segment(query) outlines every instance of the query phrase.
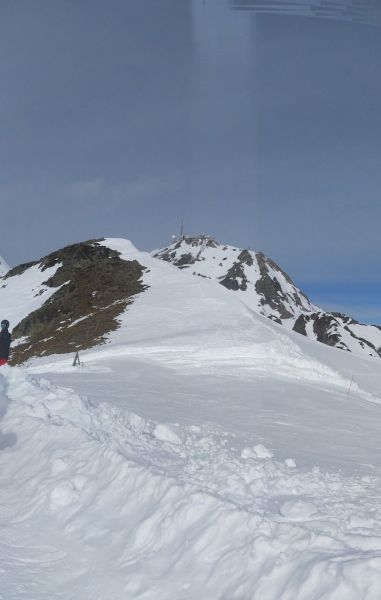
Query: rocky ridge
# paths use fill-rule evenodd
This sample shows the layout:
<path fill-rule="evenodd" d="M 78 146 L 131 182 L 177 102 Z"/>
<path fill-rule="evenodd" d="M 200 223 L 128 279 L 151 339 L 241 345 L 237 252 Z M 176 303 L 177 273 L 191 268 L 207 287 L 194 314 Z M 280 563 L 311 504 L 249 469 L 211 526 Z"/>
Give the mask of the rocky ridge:
<path fill-rule="evenodd" d="M 12 364 L 21 364 L 33 357 L 75 352 L 106 343 L 109 334 L 119 328 L 122 315 L 135 297 L 146 289 L 144 273 L 150 271 L 140 264 L 139 253 L 121 250 L 127 241 L 90 240 L 63 248 L 39 260 L 12 268 L 0 277 L 0 304 L 2 308 L 2 318 L 10 318 L 14 342 L 12 346 Z M 287 273 L 263 253 L 221 244 L 209 236 L 184 236 L 181 240 L 153 253 L 155 265 L 162 261 L 168 262 L 191 275 L 214 280 L 236 295 L 250 309 L 310 339 L 363 356 L 381 357 L 381 328 L 362 324 L 343 314 L 327 312 L 314 305 L 294 283 Z M 162 285 L 159 277 L 156 285 Z"/>
<path fill-rule="evenodd" d="M 381 328 L 369 325 L 363 325 L 344 314 L 327 312 L 312 303 L 308 298 L 294 283 L 287 273 L 263 253 L 221 244 L 209 235 L 184 236 L 163 249 L 154 251 L 153 255 L 197 276 L 214 279 L 229 290 L 239 294 L 243 302 L 251 309 L 309 338 L 339 349 L 375 357 L 381 357 Z"/>
<path fill-rule="evenodd" d="M 71 245 L 52 253 L 38 261 L 21 265 L 8 271 L 3 279 L 0 291 L 0 301 L 15 297 L 14 287 L 25 281 L 24 289 L 28 285 L 32 276 L 35 283 L 37 274 L 43 280 L 29 291 L 35 303 L 40 296 L 42 300 L 35 310 L 26 314 L 13 328 L 12 335 L 14 340 L 11 364 L 25 363 L 30 357 L 79 351 L 104 343 L 108 334 L 119 327 L 118 318 L 132 301 L 133 297 L 146 289 L 142 282 L 144 268 L 136 260 L 130 261 L 122 260 L 117 252 L 101 244 L 102 240 L 92 240 L 85 242 Z"/>

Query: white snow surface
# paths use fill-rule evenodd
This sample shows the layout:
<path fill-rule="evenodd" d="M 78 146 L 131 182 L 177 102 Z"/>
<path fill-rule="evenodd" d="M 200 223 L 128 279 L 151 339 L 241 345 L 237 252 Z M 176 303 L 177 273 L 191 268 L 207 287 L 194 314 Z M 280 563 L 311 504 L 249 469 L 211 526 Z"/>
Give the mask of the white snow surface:
<path fill-rule="evenodd" d="M 2 280 L 0 287 L 0 301 L 2 318 L 7 318 L 10 322 L 11 327 L 15 326 L 24 318 L 32 312 L 40 307 L 56 292 L 58 288 L 51 288 L 43 284 L 62 266 L 59 264 L 41 271 L 40 265 L 33 265 L 20 274 Z"/>
<path fill-rule="evenodd" d="M 381 348 L 381 328 L 374 326 L 358 324 L 352 324 L 347 327 L 352 331 L 360 338 L 364 338 L 370 341 L 377 348 Z"/>
<path fill-rule="evenodd" d="M 192 277 L 120 240 L 105 240 L 106 245 L 118 250 L 126 260 L 136 259 L 146 267 L 144 282 L 150 288 L 137 296 L 121 318 L 121 327 L 110 335 L 106 345 L 81 353 L 82 366 L 72 367 L 72 356 L 52 356 L 34 360 L 27 368 L 0 368 L 0 599 L 5 600 L 358 600 L 381 599 L 381 375 L 378 361 L 354 356 L 309 340 L 253 312 L 229 291 L 209 280 Z"/>

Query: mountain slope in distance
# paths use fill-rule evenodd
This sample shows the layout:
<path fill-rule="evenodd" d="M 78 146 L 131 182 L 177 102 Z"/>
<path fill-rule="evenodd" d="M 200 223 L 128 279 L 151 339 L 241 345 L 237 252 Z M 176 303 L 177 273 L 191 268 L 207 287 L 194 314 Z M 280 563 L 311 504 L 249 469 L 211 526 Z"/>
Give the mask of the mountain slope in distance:
<path fill-rule="evenodd" d="M 211 237 L 205 235 L 183 236 L 183 237 L 165 248 L 153 252 L 154 256 L 196 276 L 214 280 L 238 295 L 249 308 L 309 338 L 339 349 L 349 351 L 362 356 L 381 357 L 381 327 L 364 325 L 341 313 L 330 313 L 313 304 L 308 298 L 294 283 L 287 273 L 272 260 L 262 253 L 221 244 Z"/>

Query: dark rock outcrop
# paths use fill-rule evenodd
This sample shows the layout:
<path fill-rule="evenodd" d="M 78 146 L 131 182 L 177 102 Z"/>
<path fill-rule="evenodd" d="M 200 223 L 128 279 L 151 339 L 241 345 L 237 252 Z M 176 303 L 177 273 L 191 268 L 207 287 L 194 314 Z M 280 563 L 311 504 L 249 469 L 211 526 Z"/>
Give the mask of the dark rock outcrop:
<path fill-rule="evenodd" d="M 333 330 L 340 324 L 329 314 L 320 313 L 312 315 L 313 325 L 313 330 L 316 336 L 317 341 L 325 344 L 331 346 L 336 346 L 341 340 L 340 335 Z"/>
<path fill-rule="evenodd" d="M 312 329 L 315 336 L 316 340 L 327 345 L 344 350 L 350 351 L 349 347 L 343 340 L 343 333 L 344 331 L 360 345 L 364 350 L 368 350 L 370 355 L 374 356 L 374 352 L 381 356 L 381 350 L 376 348 L 370 341 L 358 336 L 350 329 L 349 325 L 358 325 L 357 321 L 341 313 L 327 313 L 322 312 L 306 315 L 300 315 L 294 323 L 293 330 L 307 337 L 306 324 L 312 322 Z"/>
<path fill-rule="evenodd" d="M 307 328 L 306 330 L 307 323 L 312 323 L 312 328 L 318 342 L 320 342 L 330 346 L 335 346 L 340 343 L 346 348 L 345 344 L 342 344 L 341 338 L 338 332 L 340 325 L 333 315 L 328 313 L 314 313 L 307 315 L 300 315 L 296 320 L 293 327 L 293 330 L 307 337 Z"/>
<path fill-rule="evenodd" d="M 292 283 L 291 279 L 279 268 L 277 264 L 262 253 L 256 253 L 257 262 L 260 270 L 260 277 L 255 284 L 255 288 L 258 294 L 262 296 L 261 304 L 270 306 L 271 308 L 279 313 L 281 319 L 286 319 L 290 318 L 294 315 L 286 308 L 285 303 L 287 299 L 276 277 L 271 277 L 270 275 L 268 266 L 270 265 L 274 271 L 278 271 L 283 274 L 288 282 Z"/>
<path fill-rule="evenodd" d="M 39 264 L 39 261 L 34 261 L 32 262 L 24 263 L 17 266 L 9 270 L 3 279 L 5 280 L 11 277 L 22 274 L 31 267 L 32 267 Z"/>
<path fill-rule="evenodd" d="M 189 267 L 200 260 L 204 260 L 200 256 L 203 248 L 207 247 L 216 248 L 218 245 L 216 241 L 208 236 L 200 235 L 194 236 L 184 236 L 170 247 L 159 252 L 156 256 L 165 261 L 170 262 L 181 269 Z M 198 248 L 199 252 L 195 254 L 187 251 L 181 253 L 177 252 L 181 249 L 184 250 L 184 246 L 187 247 Z"/>
<path fill-rule="evenodd" d="M 51 254 L 37 263 L 42 271 L 59 264 L 57 271 L 43 285 L 58 289 L 41 307 L 24 318 L 12 331 L 14 340 L 22 337 L 22 342 L 13 348 L 11 364 L 20 364 L 35 356 L 65 353 L 86 349 L 105 342 L 107 334 L 117 329 L 119 325 L 118 318 L 132 300 L 132 297 L 145 289 L 141 281 L 144 269 L 137 261 L 126 261 L 121 259 L 119 253 L 99 244 L 97 240 L 72 245 Z M 7 277 L 16 276 L 23 271 L 14 270 Z"/>
<path fill-rule="evenodd" d="M 240 254 L 238 256 L 238 261 L 242 263 L 249 265 L 247 266 L 252 266 L 254 263 L 253 257 L 249 251 L 245 249 L 246 250 L 242 250 Z"/>
<path fill-rule="evenodd" d="M 309 319 L 310 318 L 306 315 L 300 315 L 296 320 L 293 327 L 293 330 L 298 333 L 307 337 L 306 324 Z"/>
<path fill-rule="evenodd" d="M 247 289 L 247 279 L 244 271 L 242 262 L 236 262 L 227 272 L 226 276 L 219 280 L 220 284 L 230 290 L 235 291 L 241 290 L 244 291 Z"/>

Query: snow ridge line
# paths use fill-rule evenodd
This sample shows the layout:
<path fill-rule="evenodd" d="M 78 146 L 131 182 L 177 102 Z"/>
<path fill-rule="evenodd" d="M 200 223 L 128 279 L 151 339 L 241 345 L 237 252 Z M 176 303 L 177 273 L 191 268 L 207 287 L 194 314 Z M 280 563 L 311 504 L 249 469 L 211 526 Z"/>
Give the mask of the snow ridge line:
<path fill-rule="evenodd" d="M 233 446 L 231 435 L 209 425 L 184 427 L 172 424 L 159 424 L 126 410 L 121 410 L 105 402 L 95 407 L 84 396 L 80 397 L 70 389 L 57 387 L 45 379 L 30 379 L 13 369 L 5 387 L 11 400 L 21 400 L 29 415 L 57 426 L 68 426 L 78 429 L 97 442 L 108 446 L 126 459 L 149 468 L 158 474 L 169 474 L 183 482 L 196 483 L 206 491 L 218 492 L 218 479 L 210 486 L 209 481 L 213 480 L 213 472 L 218 475 L 217 466 L 225 471 L 221 479 L 224 483 L 222 497 L 226 497 L 228 490 L 227 482 L 242 479 L 241 484 L 232 488 L 231 493 L 246 499 L 249 494 L 250 502 L 237 501 L 239 507 L 249 509 L 254 495 L 264 496 L 291 495 L 300 482 L 299 477 L 305 478 L 304 482 L 313 494 L 323 481 L 326 487 L 332 483 L 332 490 L 336 490 L 339 483 L 348 479 L 336 473 L 323 473 L 317 467 L 309 473 L 298 474 L 293 459 L 286 460 L 284 464 L 273 460 L 273 453 L 260 444 L 251 448 L 243 448 L 240 454 Z M 359 477 L 359 481 L 374 486 L 378 484 L 378 477 Z M 246 484 L 249 480 L 259 482 L 248 494 Z M 14 393 L 14 381 L 21 392 Z M 349 490 L 353 489 L 353 479 L 349 479 Z"/>

